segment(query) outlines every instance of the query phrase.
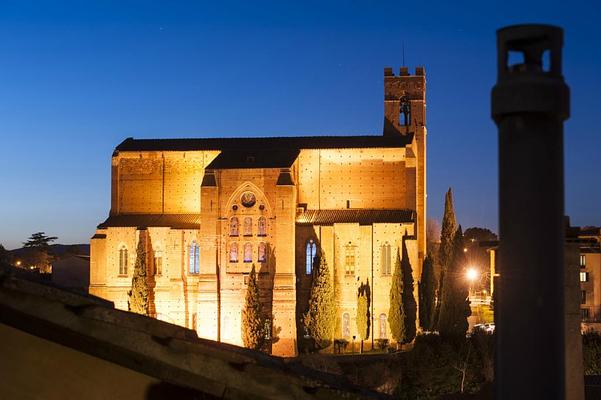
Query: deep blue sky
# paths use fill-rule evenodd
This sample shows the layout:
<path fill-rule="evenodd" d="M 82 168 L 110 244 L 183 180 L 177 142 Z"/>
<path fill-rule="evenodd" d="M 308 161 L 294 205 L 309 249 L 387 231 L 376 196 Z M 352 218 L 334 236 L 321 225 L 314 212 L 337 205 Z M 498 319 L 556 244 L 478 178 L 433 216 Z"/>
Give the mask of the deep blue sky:
<path fill-rule="evenodd" d="M 495 81 L 495 29 L 508 24 L 535 22 L 558 24 L 565 28 L 564 72 L 572 91 L 572 115 L 566 126 L 566 210 L 576 225 L 601 225 L 601 33 L 601 2 L 505 1 L 501 2 L 425 1 L 345 1 L 253 2 L 147 1 L 2 1 L 0 5 L 0 180 L 2 187 L 0 206 L 0 242 L 11 249 L 39 229 L 60 238 L 63 243 L 87 242 L 97 226 L 108 214 L 110 203 L 110 159 L 113 148 L 127 136 L 142 138 L 346 134 L 380 134 L 383 120 L 383 66 L 400 67 L 404 42 L 406 64 L 426 66 L 428 85 L 428 217 L 441 218 L 444 190 L 453 186 L 459 222 L 465 227 L 477 225 L 497 229 L 497 165 L 496 128 L 489 116 L 490 90 Z"/>

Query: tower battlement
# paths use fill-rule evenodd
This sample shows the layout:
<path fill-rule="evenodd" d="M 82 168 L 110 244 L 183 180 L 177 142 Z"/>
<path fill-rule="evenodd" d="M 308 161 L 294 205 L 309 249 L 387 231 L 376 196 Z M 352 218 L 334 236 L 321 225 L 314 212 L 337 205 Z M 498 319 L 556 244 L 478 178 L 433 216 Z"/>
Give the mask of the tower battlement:
<path fill-rule="evenodd" d="M 406 135 L 411 132 L 415 132 L 416 127 L 422 127 L 426 125 L 425 114 L 425 89 L 426 85 L 425 68 L 421 66 L 415 68 L 415 74 L 411 75 L 408 67 L 404 66 L 399 68 L 399 74 L 395 75 L 391 67 L 384 67 L 384 110 L 385 114 L 384 127 L 384 135 Z"/>

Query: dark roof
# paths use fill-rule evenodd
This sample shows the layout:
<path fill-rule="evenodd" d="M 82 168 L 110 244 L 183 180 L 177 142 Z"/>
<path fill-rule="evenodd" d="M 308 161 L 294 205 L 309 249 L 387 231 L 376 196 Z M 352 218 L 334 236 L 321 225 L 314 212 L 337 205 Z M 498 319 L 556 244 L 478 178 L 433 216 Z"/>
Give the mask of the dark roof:
<path fill-rule="evenodd" d="M 226 150 L 221 152 L 205 169 L 227 169 L 250 168 L 284 168 L 291 167 L 301 151 L 294 148 L 284 148 L 282 149 L 256 150 Z"/>
<path fill-rule="evenodd" d="M 115 151 L 183 151 L 206 150 L 252 150 L 275 149 L 279 150 L 292 149 L 351 148 L 393 148 L 404 147 L 412 141 L 412 134 L 404 136 L 384 136 L 380 135 L 358 136 L 318 136 L 296 137 L 255 137 L 233 138 L 200 138 L 178 139 L 140 139 L 128 138 L 116 147 Z"/>
<path fill-rule="evenodd" d="M 101 229 L 109 227 L 170 227 L 178 229 L 198 229 L 200 225 L 200 214 L 126 214 L 122 215 L 112 215 L 97 227 Z"/>
<path fill-rule="evenodd" d="M 364 225 L 376 223 L 406 223 L 415 221 L 415 211 L 407 209 L 391 209 L 387 210 L 379 209 L 343 209 L 339 210 L 307 210 L 297 215 L 296 219 L 296 223 L 300 225 L 331 225 L 335 223 L 358 223 Z"/>

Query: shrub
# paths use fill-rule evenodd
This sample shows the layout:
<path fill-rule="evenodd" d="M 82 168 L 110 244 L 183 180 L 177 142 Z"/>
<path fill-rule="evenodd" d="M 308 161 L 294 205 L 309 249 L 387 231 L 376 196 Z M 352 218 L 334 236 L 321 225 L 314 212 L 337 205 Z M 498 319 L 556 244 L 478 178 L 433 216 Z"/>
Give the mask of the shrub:
<path fill-rule="evenodd" d="M 588 331 L 582 335 L 583 343 L 583 348 L 584 370 L 585 375 L 601 375 L 601 334 L 593 331 Z"/>
<path fill-rule="evenodd" d="M 334 342 L 334 352 L 339 354 L 346 350 L 348 346 L 349 343 L 348 340 L 344 339 L 335 339 Z"/>
<path fill-rule="evenodd" d="M 387 349 L 389 346 L 389 340 L 385 338 L 381 338 L 375 340 L 376 349 L 383 350 Z"/>

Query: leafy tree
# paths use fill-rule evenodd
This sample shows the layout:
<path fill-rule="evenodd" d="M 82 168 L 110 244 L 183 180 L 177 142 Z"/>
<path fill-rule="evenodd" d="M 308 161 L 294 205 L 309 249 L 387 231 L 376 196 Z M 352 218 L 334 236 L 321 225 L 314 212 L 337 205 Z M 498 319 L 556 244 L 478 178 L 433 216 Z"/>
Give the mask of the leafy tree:
<path fill-rule="evenodd" d="M 36 232 L 38 233 L 33 233 L 27 241 L 23 243 L 23 247 L 28 248 L 48 248 L 50 243 L 58 239 L 57 237 L 46 236 L 44 232 Z"/>
<path fill-rule="evenodd" d="M 245 305 L 242 314 L 242 337 L 244 346 L 254 350 L 259 350 L 263 346 L 265 338 L 265 321 L 261 303 L 258 283 L 254 263 L 249 276 L 245 300 Z"/>
<path fill-rule="evenodd" d="M 601 336 L 598 332 L 589 330 L 582 335 L 583 345 L 584 371 L 584 375 L 601 375 Z"/>
<path fill-rule="evenodd" d="M 440 269 L 440 275 L 438 279 L 438 286 L 436 295 L 437 299 L 433 321 L 433 329 L 438 329 L 439 325 L 438 323 L 440 315 L 441 299 L 443 291 L 443 286 L 449 263 L 453 253 L 454 241 L 455 233 L 457 229 L 457 224 L 453 205 L 452 190 L 450 187 L 445 195 L 445 207 L 441 232 L 441 240 L 438 253 L 437 261 Z"/>
<path fill-rule="evenodd" d="M 369 308 L 369 281 L 367 284 L 363 284 L 359 287 L 357 299 L 357 314 L 356 318 L 357 328 L 358 333 L 361 340 L 361 353 L 363 350 L 363 341 L 369 339 L 369 315 L 370 317 Z"/>
<path fill-rule="evenodd" d="M 23 247 L 27 250 L 23 256 L 26 265 L 37 268 L 41 273 L 51 273 L 51 265 L 53 258 L 50 253 L 50 242 L 56 241 L 57 237 L 46 236 L 44 232 L 37 232 L 32 234 L 26 242 L 23 242 Z"/>
<path fill-rule="evenodd" d="M 141 231 L 136 251 L 136 258 L 132 280 L 132 287 L 130 291 L 128 291 L 128 309 L 129 311 L 144 315 L 149 315 L 150 310 L 149 293 L 149 287 L 147 279 L 147 263 L 146 250 L 145 235 Z"/>
<path fill-rule="evenodd" d="M 309 302 L 309 310 L 304 314 L 303 323 L 309 334 L 315 341 L 317 348 L 324 348 L 329 346 L 334 334 L 336 311 L 335 313 L 334 291 L 328 265 L 322 252 L 319 258 L 319 267 L 314 273 Z"/>
<path fill-rule="evenodd" d="M 405 336 L 405 319 L 402 294 L 403 286 L 401 261 L 399 252 L 397 248 L 397 255 L 391 284 L 390 295 L 390 306 L 388 316 L 388 321 L 393 339 L 398 343 L 402 343 Z"/>
<path fill-rule="evenodd" d="M 408 343 L 412 342 L 416 335 L 417 306 L 414 294 L 414 282 L 412 269 L 405 240 L 403 240 L 402 245 L 401 273 L 402 277 L 402 301 L 404 320 L 404 331 L 403 342 Z"/>
<path fill-rule="evenodd" d="M 446 337 L 464 337 L 468 329 L 468 323 L 467 319 L 471 314 L 468 285 L 465 281 L 465 258 L 463 250 L 463 234 L 460 226 L 455 234 L 454 247 L 451 260 L 447 273 L 444 276 L 443 289 L 439 321 L 439 331 L 441 336 Z"/>
<path fill-rule="evenodd" d="M 432 325 L 435 303 L 435 291 L 436 281 L 434 271 L 434 266 L 432 262 L 432 257 L 428 254 L 423 263 L 421 280 L 419 283 L 419 306 L 420 324 L 423 330 L 428 331 L 432 329 Z"/>

